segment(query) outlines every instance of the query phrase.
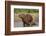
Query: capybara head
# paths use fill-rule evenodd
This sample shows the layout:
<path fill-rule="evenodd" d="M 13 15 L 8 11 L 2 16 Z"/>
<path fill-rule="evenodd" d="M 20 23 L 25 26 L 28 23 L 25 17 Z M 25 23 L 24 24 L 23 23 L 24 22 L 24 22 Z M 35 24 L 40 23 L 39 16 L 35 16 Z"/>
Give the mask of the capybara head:
<path fill-rule="evenodd" d="M 19 17 L 23 19 L 25 18 L 25 14 L 19 14 Z"/>

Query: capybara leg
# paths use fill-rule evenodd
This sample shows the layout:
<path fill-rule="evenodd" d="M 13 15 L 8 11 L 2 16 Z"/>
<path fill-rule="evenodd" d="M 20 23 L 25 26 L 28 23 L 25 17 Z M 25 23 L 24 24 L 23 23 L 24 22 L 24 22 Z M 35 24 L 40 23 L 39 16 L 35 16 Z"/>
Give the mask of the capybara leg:
<path fill-rule="evenodd" d="M 25 23 L 23 23 L 24 28 L 25 27 Z"/>

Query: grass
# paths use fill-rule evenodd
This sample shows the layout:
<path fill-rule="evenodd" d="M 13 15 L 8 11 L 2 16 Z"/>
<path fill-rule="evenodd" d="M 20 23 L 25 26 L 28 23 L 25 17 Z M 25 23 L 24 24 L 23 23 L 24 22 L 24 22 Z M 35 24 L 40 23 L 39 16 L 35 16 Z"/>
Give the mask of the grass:
<path fill-rule="evenodd" d="M 18 14 L 21 13 L 38 13 L 40 11 L 37 9 L 18 9 L 14 8 L 14 13 Z"/>

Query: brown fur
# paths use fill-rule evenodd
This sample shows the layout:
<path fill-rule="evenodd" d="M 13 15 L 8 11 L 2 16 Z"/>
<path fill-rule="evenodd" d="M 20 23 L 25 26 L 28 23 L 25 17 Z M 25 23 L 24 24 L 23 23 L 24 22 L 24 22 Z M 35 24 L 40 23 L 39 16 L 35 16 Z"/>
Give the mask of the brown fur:
<path fill-rule="evenodd" d="M 32 22 L 33 20 L 33 19 L 32 15 L 28 14 L 20 14 L 19 16 L 22 20 L 23 24 L 28 24 Z"/>

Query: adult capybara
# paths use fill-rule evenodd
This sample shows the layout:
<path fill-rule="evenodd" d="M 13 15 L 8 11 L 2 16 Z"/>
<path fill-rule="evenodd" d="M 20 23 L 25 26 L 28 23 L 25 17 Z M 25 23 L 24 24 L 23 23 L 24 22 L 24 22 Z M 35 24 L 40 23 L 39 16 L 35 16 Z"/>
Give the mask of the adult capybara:
<path fill-rule="evenodd" d="M 25 28 L 25 24 L 29 25 L 32 24 L 33 19 L 32 15 L 28 14 L 19 14 L 20 19 L 21 18 Z"/>

